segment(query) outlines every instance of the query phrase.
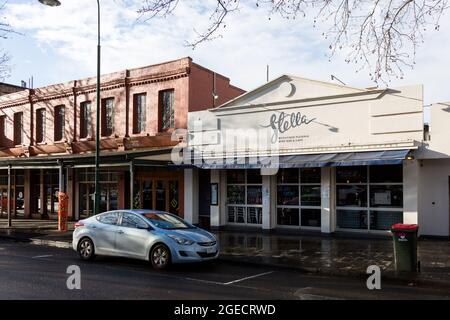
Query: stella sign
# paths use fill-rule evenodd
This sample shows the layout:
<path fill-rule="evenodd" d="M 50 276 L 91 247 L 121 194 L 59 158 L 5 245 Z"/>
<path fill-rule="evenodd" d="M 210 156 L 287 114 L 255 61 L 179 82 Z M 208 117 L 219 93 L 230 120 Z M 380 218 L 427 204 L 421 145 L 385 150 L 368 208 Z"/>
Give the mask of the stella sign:
<path fill-rule="evenodd" d="M 270 116 L 269 125 L 262 125 L 262 127 L 269 128 L 273 128 L 272 143 L 278 142 L 277 141 L 279 133 L 284 133 L 288 131 L 293 128 L 304 126 L 308 125 L 317 118 L 309 118 L 305 115 L 300 112 L 293 112 L 289 114 L 282 112 L 274 113 Z"/>

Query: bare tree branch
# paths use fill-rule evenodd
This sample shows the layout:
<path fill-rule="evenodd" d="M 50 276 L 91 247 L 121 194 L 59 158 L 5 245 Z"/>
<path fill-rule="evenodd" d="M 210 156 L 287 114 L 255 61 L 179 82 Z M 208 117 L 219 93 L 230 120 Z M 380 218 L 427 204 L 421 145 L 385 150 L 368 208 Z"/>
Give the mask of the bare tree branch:
<path fill-rule="evenodd" d="M 410 68 L 414 66 L 417 47 L 424 42 L 423 37 L 429 27 L 439 31 L 439 22 L 442 15 L 448 7 L 448 0 L 376 0 L 372 1 L 364 0 L 210 0 L 218 3 L 209 18 L 210 24 L 204 32 L 197 32 L 197 38 L 187 44 L 193 48 L 202 43 L 222 36 L 220 29 L 225 26 L 226 19 L 230 14 L 238 12 L 240 4 L 245 2 L 260 7 L 266 7 L 270 16 L 277 14 L 286 19 L 293 19 L 310 16 L 314 19 L 313 27 L 322 26 L 328 26 L 322 34 L 329 43 L 329 54 L 330 60 L 340 50 L 345 57 L 345 61 L 356 65 L 356 73 L 367 68 L 370 72 L 371 79 L 376 82 L 389 80 L 393 77 L 402 78 L 404 74 L 404 67 Z M 181 0 L 145 0 L 139 13 L 149 19 L 158 16 L 166 16 L 172 14 Z"/>
<path fill-rule="evenodd" d="M 0 46 L 0 80 L 3 80 L 9 75 L 10 71 L 9 60 L 10 62 L 10 55 L 5 51 L 1 45 Z M 8 23 L 4 17 L 0 17 L 0 41 L 8 38 L 8 35 L 14 32 L 12 28 Z M 6 1 L 0 4 L 0 13 L 4 10 L 6 3 Z"/>

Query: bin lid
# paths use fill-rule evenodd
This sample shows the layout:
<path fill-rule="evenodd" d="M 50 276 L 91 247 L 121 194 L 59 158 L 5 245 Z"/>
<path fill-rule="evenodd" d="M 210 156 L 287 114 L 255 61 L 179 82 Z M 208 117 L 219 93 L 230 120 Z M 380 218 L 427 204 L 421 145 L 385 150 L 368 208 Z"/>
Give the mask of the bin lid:
<path fill-rule="evenodd" d="M 408 231 L 412 232 L 413 231 L 417 231 L 418 229 L 418 225 L 416 224 L 404 224 L 398 223 L 391 226 L 391 228 L 392 231 Z"/>

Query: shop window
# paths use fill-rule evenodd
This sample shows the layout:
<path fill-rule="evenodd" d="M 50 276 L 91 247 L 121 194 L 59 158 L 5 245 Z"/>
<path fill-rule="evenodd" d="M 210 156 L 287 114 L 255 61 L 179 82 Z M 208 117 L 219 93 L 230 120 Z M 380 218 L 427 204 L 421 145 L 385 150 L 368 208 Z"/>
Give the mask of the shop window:
<path fill-rule="evenodd" d="M 113 134 L 114 130 L 114 98 L 108 98 L 102 100 L 101 121 L 102 124 L 101 129 L 101 135 L 104 136 L 110 136 Z"/>
<path fill-rule="evenodd" d="M 321 182 L 321 169 L 319 168 L 301 168 L 300 171 L 301 183 L 315 183 L 320 184 Z"/>
<path fill-rule="evenodd" d="M 278 205 L 299 205 L 299 189 L 298 185 L 291 186 L 289 185 L 284 185 L 280 186 L 280 184 L 277 189 L 278 190 L 277 195 L 277 201 Z"/>
<path fill-rule="evenodd" d="M 261 205 L 262 203 L 262 186 L 247 186 L 247 204 L 257 205 Z"/>
<path fill-rule="evenodd" d="M 54 119 L 55 122 L 54 127 L 54 141 L 61 141 L 64 139 L 65 135 L 65 107 L 63 106 L 56 106 L 54 112 L 55 112 Z"/>
<path fill-rule="evenodd" d="M 229 184 L 231 184 L 238 183 L 236 184 L 245 183 L 245 170 L 227 170 L 227 183 Z"/>
<path fill-rule="evenodd" d="M 279 226 L 320 227 L 321 223 L 321 168 L 303 168 L 301 169 L 284 169 L 279 171 L 277 178 L 278 183 L 277 188 L 277 222 Z"/>
<path fill-rule="evenodd" d="M 23 112 L 17 112 L 19 113 L 14 113 L 14 145 L 22 145 L 23 143 Z"/>
<path fill-rule="evenodd" d="M 43 108 L 36 110 L 36 141 L 37 143 L 41 143 L 45 142 L 46 122 L 46 110 Z"/>
<path fill-rule="evenodd" d="M 336 182 L 339 183 L 366 183 L 367 181 L 367 167 L 363 166 L 354 166 L 352 167 L 337 167 L 336 170 Z"/>
<path fill-rule="evenodd" d="M 372 207 L 403 208 L 403 185 L 370 185 L 370 206 Z"/>
<path fill-rule="evenodd" d="M 402 183 L 403 179 L 403 165 L 385 165 L 387 166 L 380 165 L 375 166 L 370 166 L 370 183 Z"/>
<path fill-rule="evenodd" d="M 320 206 L 321 204 L 321 186 L 316 186 L 305 185 L 301 186 L 301 205 L 304 206 Z"/>
<path fill-rule="evenodd" d="M 337 228 L 356 229 L 368 229 L 368 214 L 367 210 L 337 210 Z"/>
<path fill-rule="evenodd" d="M 402 223 L 403 221 L 403 212 L 393 211 L 370 211 L 371 220 L 371 224 L 370 229 L 373 230 L 390 230 L 391 226 L 397 223 Z"/>
<path fill-rule="evenodd" d="M 259 169 L 256 169 L 252 170 L 246 170 L 247 176 L 247 183 L 252 184 L 262 184 L 262 177 Z"/>
<path fill-rule="evenodd" d="M 145 92 L 140 94 L 136 94 L 134 95 L 133 104 L 133 133 L 137 134 L 140 133 L 145 132 L 146 128 L 146 96 Z"/>
<path fill-rule="evenodd" d="M 227 199 L 228 221 L 230 223 L 255 224 L 262 224 L 262 179 L 259 170 L 227 170 Z"/>
<path fill-rule="evenodd" d="M 402 165 L 379 165 L 381 166 L 357 167 L 350 169 L 350 167 L 340 168 L 336 169 L 336 178 L 337 182 L 336 189 L 337 223 L 337 228 L 352 229 L 381 230 L 389 230 L 392 224 L 403 222 L 403 184 Z M 366 174 L 363 173 L 363 167 L 366 172 Z"/>
<path fill-rule="evenodd" d="M 337 206 L 347 207 L 345 206 L 354 207 L 367 207 L 367 185 L 337 185 Z"/>
<path fill-rule="evenodd" d="M 85 101 L 80 104 L 80 138 L 82 139 L 86 139 L 92 137 L 92 125 L 91 118 L 92 120 L 91 109 L 91 102 L 89 101 Z"/>
<path fill-rule="evenodd" d="M 305 208 L 301 209 L 301 224 L 302 226 L 313 227 L 320 227 L 321 225 L 321 210 L 319 209 L 303 209 Z"/>
<path fill-rule="evenodd" d="M 278 225 L 299 226 L 299 209 L 297 208 L 278 208 L 277 213 L 277 221 Z"/>
<path fill-rule="evenodd" d="M 280 183 L 298 183 L 299 179 L 299 170 L 297 169 L 280 169 L 278 172 L 277 178 L 277 182 Z"/>
<path fill-rule="evenodd" d="M 160 126 L 160 130 L 163 131 L 175 127 L 175 123 L 174 100 L 174 89 L 170 90 L 166 90 L 159 93 L 159 104 Z"/>
<path fill-rule="evenodd" d="M 227 202 L 230 204 L 245 204 L 245 186 L 232 185 L 228 185 L 227 190 Z"/>

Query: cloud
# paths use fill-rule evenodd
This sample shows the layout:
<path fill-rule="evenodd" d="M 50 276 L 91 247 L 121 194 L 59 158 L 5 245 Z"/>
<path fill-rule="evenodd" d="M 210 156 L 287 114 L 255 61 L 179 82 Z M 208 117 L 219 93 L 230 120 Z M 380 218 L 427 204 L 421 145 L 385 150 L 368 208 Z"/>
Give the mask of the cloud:
<path fill-rule="evenodd" d="M 286 73 L 328 81 L 332 73 L 352 86 L 373 86 L 367 71 L 356 73 L 355 66 L 347 64 L 339 53 L 329 63 L 327 55 L 328 44 L 321 36 L 321 30 L 313 29 L 309 19 L 288 20 L 275 16 L 269 20 L 266 10 L 256 8 L 247 2 L 242 2 L 241 11 L 230 16 L 225 27 L 219 32 L 223 37 L 202 44 L 193 51 L 185 45 L 187 40 L 195 40 L 197 30 L 204 31 L 209 22 L 207 14 L 214 3 L 199 0 L 181 1 L 176 11 L 166 18 L 157 18 L 147 21 L 138 18 L 136 10 L 141 0 L 102 1 L 102 73 L 109 72 L 161 62 L 189 55 L 198 63 L 230 77 L 233 83 L 247 90 L 261 85 L 266 79 L 266 65 L 270 65 L 271 77 Z M 63 5 L 55 8 L 45 7 L 37 2 L 9 0 L 7 7 L 7 19 L 14 27 L 23 32 L 43 50 L 53 50 L 60 58 L 56 64 L 41 66 L 47 72 L 64 72 L 62 79 L 75 78 L 75 74 L 93 75 L 96 64 L 96 3 L 92 0 L 62 1 Z M 447 70 L 450 70 L 450 44 L 448 40 L 450 33 L 450 19 L 442 18 L 441 31 L 428 33 L 425 44 L 418 50 L 415 70 L 406 70 L 405 79 L 392 81 L 391 86 L 421 83 L 425 85 L 426 102 L 445 100 L 450 101 L 450 92 L 447 88 L 448 78 Z"/>

